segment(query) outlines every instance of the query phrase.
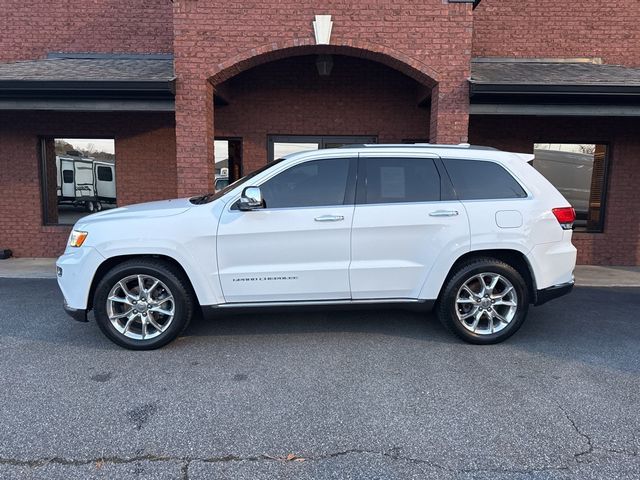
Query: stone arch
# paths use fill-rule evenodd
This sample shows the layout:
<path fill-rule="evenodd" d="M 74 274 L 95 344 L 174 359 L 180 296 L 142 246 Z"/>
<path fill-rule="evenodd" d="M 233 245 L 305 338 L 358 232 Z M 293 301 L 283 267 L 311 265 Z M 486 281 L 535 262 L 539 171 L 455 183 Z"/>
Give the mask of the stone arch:
<path fill-rule="evenodd" d="M 265 63 L 289 57 L 318 54 L 335 54 L 362 58 L 381 63 L 402 73 L 428 87 L 433 87 L 437 85 L 439 80 L 439 73 L 426 64 L 388 47 L 365 41 L 348 41 L 340 42 L 329 45 L 316 45 L 313 39 L 295 39 L 282 42 L 275 42 L 245 51 L 217 65 L 208 73 L 207 77 L 210 83 L 215 86 L 249 69 Z"/>

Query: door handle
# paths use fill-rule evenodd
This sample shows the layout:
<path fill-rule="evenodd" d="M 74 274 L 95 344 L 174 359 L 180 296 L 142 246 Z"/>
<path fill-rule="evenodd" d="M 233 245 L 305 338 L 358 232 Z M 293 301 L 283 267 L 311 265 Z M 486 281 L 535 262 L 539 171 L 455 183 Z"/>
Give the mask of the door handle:
<path fill-rule="evenodd" d="M 318 222 L 331 222 L 340 221 L 344 220 L 344 216 L 334 215 L 323 215 L 318 217 L 317 218 L 316 216 L 314 220 Z"/>
<path fill-rule="evenodd" d="M 456 216 L 460 213 L 459 212 L 455 210 L 437 210 L 429 213 L 429 216 L 436 217 L 441 217 Z"/>

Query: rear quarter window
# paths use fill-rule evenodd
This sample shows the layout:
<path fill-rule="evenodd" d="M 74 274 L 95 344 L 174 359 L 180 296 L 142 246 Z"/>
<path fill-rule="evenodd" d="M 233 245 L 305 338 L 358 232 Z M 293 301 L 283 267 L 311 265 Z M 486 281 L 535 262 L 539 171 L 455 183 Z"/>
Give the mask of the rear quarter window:
<path fill-rule="evenodd" d="M 443 162 L 452 182 L 457 195 L 460 200 L 495 199 L 526 198 L 527 193 L 513 176 L 503 167 L 495 162 L 487 161 L 452 159 L 443 159 Z"/>

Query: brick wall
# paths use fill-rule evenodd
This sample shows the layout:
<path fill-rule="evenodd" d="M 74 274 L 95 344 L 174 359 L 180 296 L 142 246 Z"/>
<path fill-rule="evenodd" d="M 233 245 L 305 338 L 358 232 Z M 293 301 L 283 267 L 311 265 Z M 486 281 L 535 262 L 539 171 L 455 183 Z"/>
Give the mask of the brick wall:
<path fill-rule="evenodd" d="M 104 137 L 115 138 L 117 199 L 119 205 L 165 198 L 176 197 L 175 142 L 174 118 L 172 114 L 111 114 L 24 112 L 6 112 L 0 112 L 0 187 L 3 197 L 0 207 L 0 248 L 11 248 L 16 256 L 37 257 L 55 257 L 63 251 L 71 226 L 43 226 L 38 143 L 38 136 L 76 137 L 81 138 Z"/>
<path fill-rule="evenodd" d="M 441 0 L 356 3 L 327 1 L 321 6 L 314 0 L 297 0 L 226 2 L 209 2 L 190 0 L 175 0 L 174 5 L 174 49 L 176 73 L 178 77 L 176 102 L 178 171 L 189 181 L 179 181 L 178 188 L 180 194 L 187 194 L 210 187 L 212 150 L 210 146 L 215 114 L 206 111 L 211 93 L 206 81 L 213 77 L 214 82 L 263 62 L 276 59 L 282 51 L 292 55 L 314 52 L 315 44 L 312 22 L 316 14 L 331 14 L 333 22 L 331 42 L 334 53 L 348 53 L 357 56 L 365 56 L 374 53 L 401 69 L 419 71 L 439 83 L 433 116 L 437 121 L 432 127 L 432 138 L 444 142 L 459 142 L 467 139 L 468 100 L 466 80 L 469 76 L 473 17 L 470 4 L 450 4 Z"/>
<path fill-rule="evenodd" d="M 483 0 L 474 12 L 473 56 L 531 57 L 602 57 L 605 63 L 640 66 L 640 28 L 637 23 L 640 16 L 640 0 L 586 0 L 569 2 L 553 0 Z"/>
<path fill-rule="evenodd" d="M 168 0 L 101 0 L 97 1 L 79 0 L 1 0 L 0 5 L 0 61 L 7 61 L 43 58 L 49 52 L 101 52 L 170 53 L 172 49 L 172 3 Z"/>
<path fill-rule="evenodd" d="M 640 224 L 637 220 L 640 209 L 640 197 L 637 186 L 640 182 L 640 138 L 637 133 L 640 129 L 639 119 L 535 117 L 506 117 L 472 116 L 470 120 L 470 141 L 475 144 L 492 146 L 511 151 L 532 153 L 534 143 L 558 142 L 571 143 L 608 143 L 610 147 L 608 194 L 606 200 L 604 233 L 574 233 L 574 244 L 578 249 L 578 263 L 585 264 L 618 265 L 640 265 Z"/>
<path fill-rule="evenodd" d="M 429 139 L 429 108 L 417 106 L 420 86 L 416 81 L 388 67 L 372 61 L 342 56 L 333 56 L 334 65 L 330 76 L 319 76 L 315 64 L 317 56 L 300 56 L 268 63 L 247 71 L 231 79 L 223 85 L 230 99 L 230 105 L 216 107 L 215 132 L 217 136 L 243 137 L 244 174 L 265 164 L 267 159 L 267 138 L 268 134 L 309 135 L 376 135 L 381 143 L 399 142 L 405 139 Z"/>

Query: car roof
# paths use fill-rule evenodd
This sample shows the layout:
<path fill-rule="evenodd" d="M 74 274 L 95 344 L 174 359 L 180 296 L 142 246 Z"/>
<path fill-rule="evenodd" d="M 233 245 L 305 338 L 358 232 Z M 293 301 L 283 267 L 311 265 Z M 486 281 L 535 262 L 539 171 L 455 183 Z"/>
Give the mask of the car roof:
<path fill-rule="evenodd" d="M 501 160 L 506 162 L 513 161 L 529 162 L 534 158 L 534 154 L 524 153 L 517 153 L 502 151 L 492 147 L 484 146 L 476 146 L 467 144 L 451 145 L 429 144 L 363 144 L 359 145 L 350 145 L 337 148 L 304 151 L 290 154 L 282 158 L 289 160 L 298 160 L 315 158 L 319 159 L 334 156 L 344 157 L 350 154 L 381 154 L 395 156 L 401 156 L 407 154 L 416 155 L 425 154 L 437 156 L 443 158 L 451 158 L 481 160 Z"/>

